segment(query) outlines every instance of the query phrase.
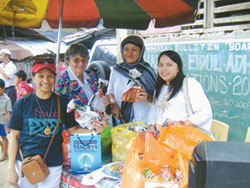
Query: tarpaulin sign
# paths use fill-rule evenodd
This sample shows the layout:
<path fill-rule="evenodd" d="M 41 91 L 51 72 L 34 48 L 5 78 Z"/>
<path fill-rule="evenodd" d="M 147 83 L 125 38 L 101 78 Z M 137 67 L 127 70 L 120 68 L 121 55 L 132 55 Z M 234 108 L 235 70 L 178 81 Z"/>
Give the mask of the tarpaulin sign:
<path fill-rule="evenodd" d="M 88 173 L 93 171 L 101 167 L 102 167 L 101 146 L 101 135 L 99 134 L 70 134 L 70 141 L 71 155 L 70 153 L 71 159 L 71 173 L 74 174 L 79 174 Z"/>

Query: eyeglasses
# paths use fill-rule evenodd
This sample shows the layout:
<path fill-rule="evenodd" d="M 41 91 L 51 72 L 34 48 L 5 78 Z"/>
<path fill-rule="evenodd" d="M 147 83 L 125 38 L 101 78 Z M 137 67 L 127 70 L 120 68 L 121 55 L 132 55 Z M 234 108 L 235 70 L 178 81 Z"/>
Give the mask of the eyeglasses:
<path fill-rule="evenodd" d="M 88 60 L 88 57 L 85 57 L 81 59 L 77 58 L 72 58 L 73 62 L 77 64 L 79 64 L 81 62 L 83 64 L 87 64 Z"/>
<path fill-rule="evenodd" d="M 55 60 L 52 58 L 39 58 L 35 59 L 34 65 L 35 64 L 45 64 L 43 65 L 50 64 L 55 64 Z"/>

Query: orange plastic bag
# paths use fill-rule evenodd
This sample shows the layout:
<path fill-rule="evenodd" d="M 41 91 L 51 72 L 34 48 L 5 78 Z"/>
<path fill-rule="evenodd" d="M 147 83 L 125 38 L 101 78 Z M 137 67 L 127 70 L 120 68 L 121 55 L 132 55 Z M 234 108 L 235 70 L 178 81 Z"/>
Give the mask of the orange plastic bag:
<path fill-rule="evenodd" d="M 151 181 L 161 183 L 165 185 L 168 184 L 175 184 L 167 181 L 163 178 L 159 176 L 160 172 L 164 165 L 169 165 L 172 169 L 179 168 L 182 172 L 184 180 L 181 181 L 180 185 L 184 185 L 188 181 L 188 177 L 186 175 L 188 171 L 188 162 L 186 158 L 181 154 L 176 154 L 177 151 L 164 146 L 159 143 L 155 139 L 151 134 L 147 132 L 145 138 L 145 142 L 140 134 L 138 134 L 131 147 L 128 158 L 125 164 L 124 169 L 123 176 L 122 174 L 121 188 L 130 187 L 140 188 L 144 188 L 146 182 Z M 152 173 L 158 175 L 153 179 L 145 177 L 145 171 L 149 169 Z"/>
<path fill-rule="evenodd" d="M 158 142 L 166 146 L 176 150 L 180 152 L 185 155 L 188 159 L 191 159 L 193 151 L 196 145 L 203 141 L 213 141 L 213 139 L 205 133 L 197 128 L 193 127 L 186 126 L 182 126 L 172 125 L 174 126 L 165 127 L 161 129 L 159 139 L 158 137 Z"/>
<path fill-rule="evenodd" d="M 141 177 L 140 167 L 139 164 L 140 160 L 140 156 L 144 154 L 145 148 L 145 143 L 141 134 L 137 134 L 137 135 L 131 146 L 128 157 L 125 163 L 123 173 L 122 175 L 121 188 L 134 187 L 136 188 L 143 187 L 144 183 L 143 184 L 143 180 Z"/>
<path fill-rule="evenodd" d="M 175 176 L 173 172 L 179 172 L 181 175 L 181 179 L 173 183 L 180 185 L 178 186 L 181 188 L 188 188 L 188 163 L 191 158 L 194 149 L 196 145 L 203 141 L 213 141 L 213 139 L 206 134 L 200 130 L 196 128 L 184 126 L 171 126 L 166 128 L 160 127 L 160 135 L 157 141 L 151 134 L 147 132 L 145 138 L 145 142 L 140 134 L 138 134 L 133 143 L 130 150 L 129 155 L 125 164 L 124 171 L 123 176 L 122 174 L 121 188 L 129 187 L 142 188 L 149 182 L 155 182 L 164 184 L 168 184 L 165 179 L 161 176 L 159 178 L 160 171 L 167 165 L 171 172 L 171 176 Z M 150 169 L 151 173 L 151 177 L 146 179 L 145 174 L 145 169 Z"/>
<path fill-rule="evenodd" d="M 63 155 L 63 161 L 65 166 L 70 166 L 70 135 L 68 130 L 64 130 L 62 133 L 63 139 L 62 147 Z"/>

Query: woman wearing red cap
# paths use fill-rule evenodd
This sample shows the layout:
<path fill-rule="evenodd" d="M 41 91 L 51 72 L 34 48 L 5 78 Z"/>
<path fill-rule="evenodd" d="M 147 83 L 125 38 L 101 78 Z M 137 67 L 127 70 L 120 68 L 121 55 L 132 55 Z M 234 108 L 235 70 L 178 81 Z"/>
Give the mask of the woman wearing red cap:
<path fill-rule="evenodd" d="M 8 125 L 10 129 L 9 159 L 8 176 L 7 178 L 10 185 L 23 187 L 27 188 L 32 187 L 59 187 L 62 169 L 63 158 L 62 151 L 62 125 L 64 124 L 71 134 L 78 129 L 78 124 L 75 120 L 73 111 L 69 113 L 66 112 L 68 101 L 65 97 L 60 97 L 60 124 L 45 160 L 50 172 L 46 179 L 35 185 L 31 185 L 26 178 L 21 176 L 20 170 L 22 161 L 18 148 L 20 147 L 23 157 L 24 158 L 35 155 L 40 154 L 43 159 L 45 153 L 56 127 L 58 115 L 57 95 L 51 91 L 55 83 L 56 70 L 53 59 L 47 58 L 45 59 L 37 59 L 33 65 L 32 70 L 32 78 L 36 88 L 35 92 L 25 96 L 18 100 L 14 105 L 13 112 Z M 82 132 L 88 131 L 83 128 Z"/>

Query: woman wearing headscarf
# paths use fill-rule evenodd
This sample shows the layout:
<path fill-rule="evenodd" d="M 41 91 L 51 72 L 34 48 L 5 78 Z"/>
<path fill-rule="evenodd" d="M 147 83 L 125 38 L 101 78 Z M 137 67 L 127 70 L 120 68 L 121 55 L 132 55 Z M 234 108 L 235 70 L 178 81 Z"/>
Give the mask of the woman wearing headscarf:
<path fill-rule="evenodd" d="M 115 119 L 123 122 L 116 121 L 118 124 L 127 122 L 131 122 L 140 121 L 146 124 L 148 112 L 150 108 L 150 100 L 153 94 L 154 86 L 156 80 L 156 76 L 154 71 L 148 63 L 144 61 L 143 56 L 145 48 L 143 40 L 139 36 L 131 35 L 124 39 L 121 43 L 121 50 L 123 62 L 119 64 L 116 64 L 112 70 L 108 87 L 107 94 L 104 98 L 104 104 L 107 106 L 111 106 L 111 114 L 117 118 Z M 130 75 L 130 71 L 135 69 L 141 73 L 141 76 L 136 79 L 140 84 L 143 91 L 136 95 L 136 102 L 132 102 L 122 101 L 121 98 L 124 91 L 128 84 L 132 81 Z"/>

